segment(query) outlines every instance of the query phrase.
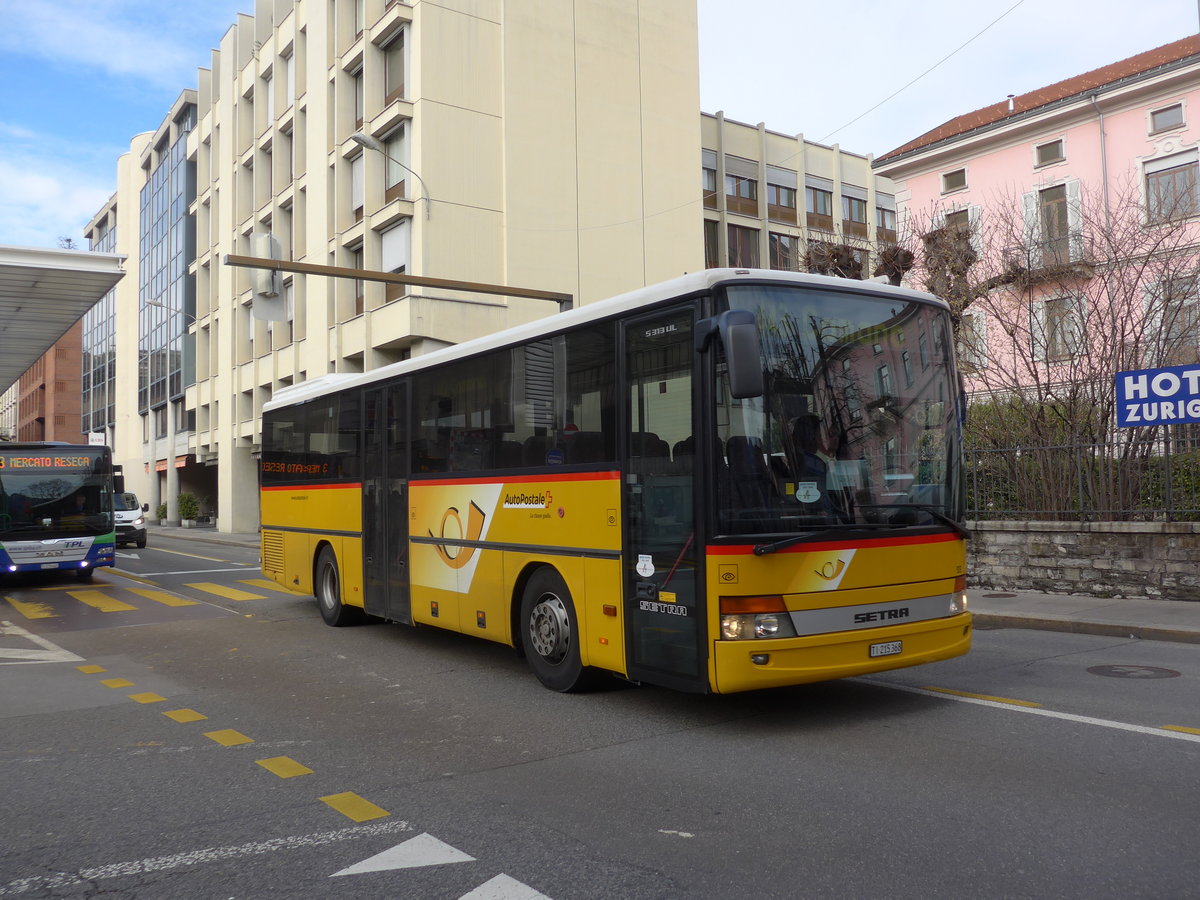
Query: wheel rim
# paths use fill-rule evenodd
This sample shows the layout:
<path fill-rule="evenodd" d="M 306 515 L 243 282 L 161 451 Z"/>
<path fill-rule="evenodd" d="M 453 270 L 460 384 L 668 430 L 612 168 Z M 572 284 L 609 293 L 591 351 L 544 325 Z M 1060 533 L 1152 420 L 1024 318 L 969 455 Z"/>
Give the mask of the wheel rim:
<path fill-rule="evenodd" d="M 544 594 L 538 600 L 531 613 L 529 623 L 529 634 L 532 647 L 541 658 L 550 663 L 555 664 L 559 663 L 565 658 L 570 645 L 571 635 L 570 623 L 565 605 L 559 597 L 553 594 Z"/>
<path fill-rule="evenodd" d="M 321 601 L 324 606 L 330 609 L 334 608 L 336 604 L 338 595 L 338 582 L 336 570 L 332 565 L 326 565 L 323 569 L 321 575 Z"/>

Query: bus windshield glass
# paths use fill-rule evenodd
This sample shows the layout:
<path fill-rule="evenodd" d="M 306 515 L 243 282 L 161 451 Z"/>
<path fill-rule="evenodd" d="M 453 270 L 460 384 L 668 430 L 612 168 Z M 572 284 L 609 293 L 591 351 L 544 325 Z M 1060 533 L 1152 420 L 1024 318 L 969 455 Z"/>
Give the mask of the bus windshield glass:
<path fill-rule="evenodd" d="M 52 448 L 10 451 L 0 447 L 0 537 L 23 539 L 102 535 L 113 531 L 113 502 L 110 490 L 112 477 L 105 452 L 75 449 L 59 452 Z"/>
<path fill-rule="evenodd" d="M 956 528 L 963 515 L 961 477 L 957 462 L 960 424 L 949 315 L 942 307 L 897 296 L 854 294 L 819 287 L 763 284 L 728 287 L 725 308 L 751 310 L 756 316 L 764 359 L 765 391 L 761 398 L 732 399 L 723 366 L 718 368 L 715 419 L 722 452 L 718 460 L 717 530 L 721 534 L 787 535 L 928 526 Z"/>

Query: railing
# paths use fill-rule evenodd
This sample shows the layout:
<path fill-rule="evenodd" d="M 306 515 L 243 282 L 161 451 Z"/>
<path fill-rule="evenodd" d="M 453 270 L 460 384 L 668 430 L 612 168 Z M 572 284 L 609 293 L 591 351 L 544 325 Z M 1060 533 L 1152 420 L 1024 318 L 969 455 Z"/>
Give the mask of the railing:
<path fill-rule="evenodd" d="M 1200 450 L 1193 446 L 1185 448 L 1161 441 L 1129 442 L 1105 444 L 1080 444 L 1040 447 L 966 448 L 967 518 L 977 520 L 1101 521 L 1200 521 Z"/>

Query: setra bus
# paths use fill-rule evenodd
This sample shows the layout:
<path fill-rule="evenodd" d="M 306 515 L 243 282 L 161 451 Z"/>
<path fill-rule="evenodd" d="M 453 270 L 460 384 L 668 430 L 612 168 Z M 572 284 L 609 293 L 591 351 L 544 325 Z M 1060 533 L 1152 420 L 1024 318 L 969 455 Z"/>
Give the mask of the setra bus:
<path fill-rule="evenodd" d="M 448 629 L 515 646 L 544 685 L 559 692 L 580 689 L 603 673 L 688 691 L 726 693 L 859 675 L 950 658 L 969 651 L 972 619 L 966 609 L 961 434 L 963 402 L 947 305 L 931 295 L 882 284 L 772 271 L 713 268 L 364 373 L 331 374 L 280 390 L 264 407 L 261 463 L 262 569 L 288 588 L 314 594 L 326 623 L 340 626 L 368 617 Z"/>
<path fill-rule="evenodd" d="M 106 446 L 78 445 L 54 442 L 0 442 L 0 573 L 22 573 L 52 570 L 71 570 L 81 579 L 90 579 L 96 567 L 115 565 L 115 531 L 113 507 L 114 477 L 110 451 Z"/>

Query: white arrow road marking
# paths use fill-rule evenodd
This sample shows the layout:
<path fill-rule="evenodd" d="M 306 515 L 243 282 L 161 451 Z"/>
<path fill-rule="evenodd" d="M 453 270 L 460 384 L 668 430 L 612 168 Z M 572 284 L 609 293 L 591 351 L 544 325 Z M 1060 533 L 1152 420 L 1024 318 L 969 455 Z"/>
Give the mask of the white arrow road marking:
<path fill-rule="evenodd" d="M 15 637 L 26 640 L 42 648 L 38 650 L 18 648 L 0 648 L 0 665 L 65 662 L 81 662 L 83 658 L 54 644 L 42 637 L 31 633 L 8 621 L 1 621 L 0 626 L 0 638 Z"/>
<path fill-rule="evenodd" d="M 71 886 L 103 878 L 123 877 L 176 869 L 218 861 L 264 855 L 280 851 L 305 849 L 345 841 L 411 830 L 411 826 L 402 821 L 390 821 L 385 823 L 362 825 L 329 832 L 279 838 L 235 846 L 219 847 L 84 869 L 74 873 L 64 873 L 48 876 L 36 876 L 0 884 L 0 896 L 18 895 L 30 891 Z"/>
<path fill-rule="evenodd" d="M 502 873 L 460 898 L 460 900 L 552 900 L 548 896 Z"/>
<path fill-rule="evenodd" d="M 115 555 L 119 557 L 136 559 L 140 559 L 139 554 L 133 552 L 129 552 L 115 551 Z"/>
<path fill-rule="evenodd" d="M 411 868 L 474 861 L 474 858 L 426 833 L 422 834 L 347 868 L 334 873 L 330 877 L 358 874 L 404 868 Z"/>

